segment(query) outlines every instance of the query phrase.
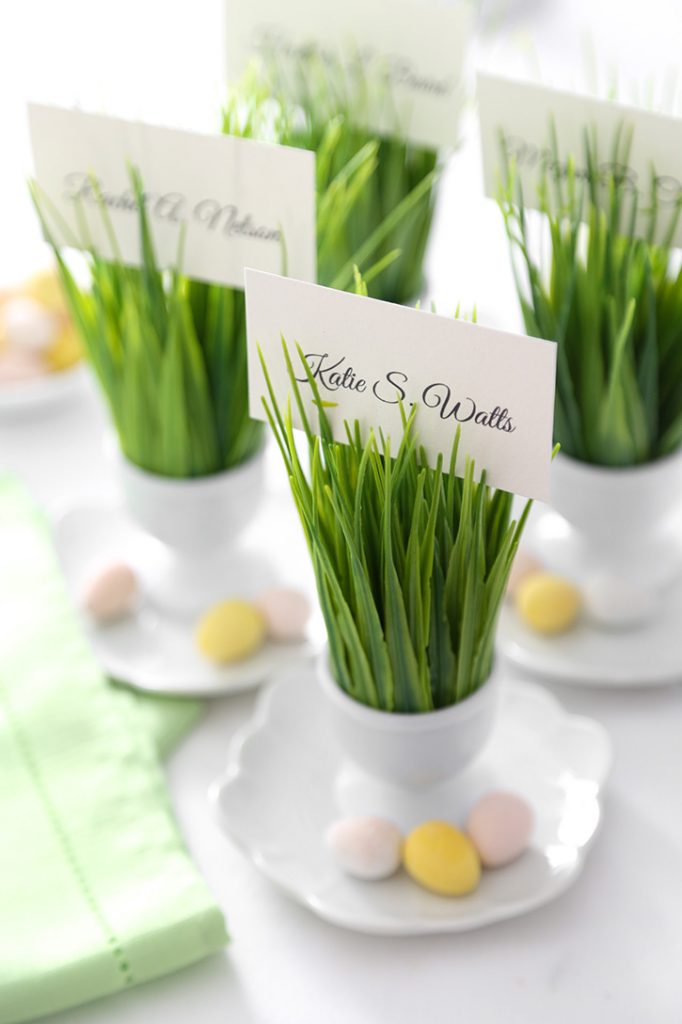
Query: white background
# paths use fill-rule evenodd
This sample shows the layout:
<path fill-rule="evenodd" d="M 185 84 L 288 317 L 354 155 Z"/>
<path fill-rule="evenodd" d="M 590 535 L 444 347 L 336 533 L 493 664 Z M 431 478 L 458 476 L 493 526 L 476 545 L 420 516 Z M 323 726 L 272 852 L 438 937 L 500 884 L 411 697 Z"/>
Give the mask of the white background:
<path fill-rule="evenodd" d="M 230 736 L 250 713 L 251 696 L 218 702 L 172 760 L 169 771 L 172 796 L 187 843 L 226 914 L 233 939 L 225 953 L 173 977 L 50 1019 L 56 1024 L 124 1024 L 361 1024 L 431 1022 L 438 1024 L 678 1024 L 682 1019 L 682 692 L 677 688 L 627 693 L 588 691 L 552 687 L 569 709 L 595 716 L 611 730 L 617 756 L 602 829 L 579 882 L 561 900 L 524 918 L 461 936 L 392 941 L 351 934 L 324 924 L 274 890 L 219 833 L 206 806 L 206 787 L 223 767 Z M 218 0 L 121 0 L 107 6 L 88 0 L 24 0 L 1 5 L 0 39 L 0 285 L 32 269 L 42 253 L 23 184 L 28 148 L 23 106 L 26 98 L 71 102 L 125 116 L 155 117 L 187 127 L 210 128 L 217 123 L 221 59 Z M 681 34 L 679 0 L 634 3 L 623 0 L 543 0 L 510 3 L 494 20 L 503 35 L 483 39 L 480 58 L 498 70 L 518 61 L 532 38 L 548 78 L 561 86 L 579 78 L 581 37 L 590 30 L 605 61 L 616 54 L 623 70 L 662 73 L 678 59 Z M 481 321 L 515 330 L 519 324 L 498 212 L 481 195 L 479 156 L 472 135 L 446 180 L 432 257 L 431 291 L 444 313 L 458 301 L 478 304 Z M 0 419 L 0 467 L 15 469 L 44 503 L 52 505 L 111 485 L 101 446 L 106 416 L 93 392 L 69 409 L 38 420 Z M 283 531 L 298 536 L 281 478 L 276 486 Z M 290 544 L 293 574 L 303 556 L 302 545 Z"/>

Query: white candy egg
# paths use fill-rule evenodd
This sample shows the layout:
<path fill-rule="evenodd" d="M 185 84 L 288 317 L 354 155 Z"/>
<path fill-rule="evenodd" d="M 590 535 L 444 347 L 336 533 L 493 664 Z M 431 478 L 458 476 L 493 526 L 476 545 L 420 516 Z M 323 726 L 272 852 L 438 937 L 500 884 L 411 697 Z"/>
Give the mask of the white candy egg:
<path fill-rule="evenodd" d="M 596 624 L 614 629 L 624 629 L 644 622 L 651 618 L 655 611 L 656 605 L 655 593 L 626 579 L 615 575 L 603 574 L 588 579 L 583 589 L 584 603 L 588 615 Z"/>
<path fill-rule="evenodd" d="M 120 618 L 130 612 L 138 593 L 137 579 L 132 569 L 126 563 L 116 562 L 99 569 L 88 581 L 83 591 L 82 604 L 85 611 L 96 621 L 100 623 L 110 622 Z"/>
<path fill-rule="evenodd" d="M 31 298 L 23 296 L 17 296 L 5 302 L 0 313 L 0 329 L 8 346 L 25 349 L 35 352 L 43 352 L 55 342 L 60 332 L 60 324 L 58 318 L 48 309 Z"/>
<path fill-rule="evenodd" d="M 379 880 L 389 877 L 397 871 L 401 863 L 402 835 L 397 826 L 389 820 L 373 816 L 360 816 L 342 819 L 332 824 L 328 829 L 326 835 L 326 843 L 339 867 L 346 873 L 354 877 L 366 880 Z"/>
<path fill-rule="evenodd" d="M 310 604 L 304 595 L 299 591 L 291 588 L 281 587 L 273 587 L 264 591 L 258 598 L 255 603 L 265 617 L 268 634 L 275 641 L 294 641 L 302 638 L 311 613 Z"/>
<path fill-rule="evenodd" d="M 482 863 L 486 868 L 496 868 L 510 863 L 521 855 L 527 847 L 533 827 L 533 816 L 530 806 L 520 797 L 512 793 L 496 790 L 485 795 L 476 803 L 470 813 L 466 828 L 469 836 L 477 850 Z"/>

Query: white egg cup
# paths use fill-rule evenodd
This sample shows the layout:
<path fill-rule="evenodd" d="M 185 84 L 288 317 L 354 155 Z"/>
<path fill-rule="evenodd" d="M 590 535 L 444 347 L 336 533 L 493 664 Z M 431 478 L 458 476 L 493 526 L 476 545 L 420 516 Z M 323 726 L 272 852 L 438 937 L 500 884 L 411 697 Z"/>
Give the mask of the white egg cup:
<path fill-rule="evenodd" d="M 497 712 L 499 693 L 499 678 L 495 672 L 478 691 L 455 705 L 429 712 L 410 714 L 388 712 L 369 707 L 348 696 L 335 681 L 330 671 L 328 650 L 324 650 L 318 659 L 317 677 L 331 731 L 343 756 L 364 772 L 385 783 L 408 790 L 419 790 L 447 783 L 463 773 L 484 747 L 492 732 Z"/>
<path fill-rule="evenodd" d="M 246 462 L 232 469 L 202 478 L 184 479 L 167 478 L 144 471 L 117 453 L 116 470 L 125 506 L 132 520 L 157 543 L 143 566 L 138 566 L 147 598 L 163 612 L 181 615 L 196 615 L 218 600 L 228 597 L 237 585 L 242 590 L 245 576 L 257 578 L 257 566 L 240 564 L 238 548 L 240 538 L 255 516 L 264 491 L 264 453 L 263 448 Z"/>
<path fill-rule="evenodd" d="M 550 520 L 540 526 L 536 552 L 558 566 L 581 575 L 606 574 L 625 577 L 642 586 L 656 587 L 670 582 L 682 572 L 682 549 L 679 524 L 682 520 L 682 451 L 647 464 L 629 468 L 612 468 L 583 463 L 559 453 L 553 464 L 551 485 L 552 505 L 565 522 L 558 525 Z"/>

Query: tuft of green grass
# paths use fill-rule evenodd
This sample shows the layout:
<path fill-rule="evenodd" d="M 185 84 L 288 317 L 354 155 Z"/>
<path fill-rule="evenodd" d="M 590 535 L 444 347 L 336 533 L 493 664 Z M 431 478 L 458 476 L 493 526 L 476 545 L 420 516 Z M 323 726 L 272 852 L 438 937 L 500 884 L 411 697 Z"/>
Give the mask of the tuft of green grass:
<path fill-rule="evenodd" d="M 319 283 L 339 287 L 334 278 L 342 267 L 347 278 L 340 286 L 346 288 L 351 283 L 354 263 L 360 267 L 373 297 L 399 303 L 415 302 L 423 287 L 423 263 L 433 219 L 442 162 L 439 152 L 410 143 L 402 134 L 397 114 L 393 134 L 381 138 L 361 125 L 368 109 L 382 97 L 382 84 L 357 71 L 349 74 L 312 50 L 298 64 L 292 81 L 273 57 L 265 61 L 260 73 L 264 89 L 278 97 L 277 103 L 290 112 L 286 143 L 314 151 L 317 155 L 318 194 L 357 191 L 346 214 L 327 235 L 320 252 Z M 382 271 L 367 274 L 366 258 L 370 255 Z M 363 167 L 352 182 L 348 182 L 347 167 Z"/>
<path fill-rule="evenodd" d="M 492 672 L 496 626 L 511 567 L 531 504 L 527 504 L 518 522 L 512 519 L 512 494 L 487 487 L 484 472 L 477 483 L 474 463 L 468 459 L 463 479 L 454 474 L 460 437 L 457 433 L 447 467 L 440 457 L 436 468 L 430 468 L 415 427 L 416 407 L 404 421 L 404 433 L 396 452 L 387 439 L 372 432 L 363 437 L 358 423 L 346 424 L 346 444 L 334 441 L 325 407 L 300 346 L 297 350 L 307 375 L 319 419 L 319 434 L 315 433 L 308 417 L 285 340 L 283 346 L 293 398 L 303 424 L 309 456 L 309 473 L 305 471 L 297 449 L 290 402 L 284 410 L 277 401 L 261 354 L 268 393 L 262 402 L 284 461 L 313 564 L 321 606 L 327 629 L 332 669 L 339 687 L 360 703 L 391 712 L 423 713 L 462 701 L 484 684 Z"/>
<path fill-rule="evenodd" d="M 262 444 L 262 426 L 249 418 L 248 409 L 244 294 L 239 290 L 192 281 L 177 271 L 162 271 L 157 264 L 140 175 L 131 168 L 131 183 L 138 207 L 141 267 L 126 266 L 120 259 L 103 259 L 92 246 L 87 250 L 88 288 L 81 287 L 50 231 L 49 216 L 57 213 L 32 182 L 32 195 L 47 239 L 53 250 L 66 301 L 88 357 L 106 397 L 124 456 L 150 473 L 177 478 L 201 477 L 234 467 L 254 455 Z M 103 204 L 99 207 L 108 229 L 113 251 L 118 251 L 113 230 Z M 82 231 L 88 229 L 81 216 Z"/>
<path fill-rule="evenodd" d="M 653 170 L 648 190 L 642 199 L 622 169 L 627 166 L 632 136 L 622 128 L 615 136 L 608 163 L 602 164 L 595 131 L 585 130 L 579 170 L 575 153 L 562 161 L 554 132 L 538 173 L 537 184 L 540 209 L 549 238 L 547 259 L 534 255 L 533 220 L 526 209 L 517 166 L 504 155 L 504 177 L 499 198 L 512 254 L 517 288 L 527 333 L 558 342 L 555 437 L 566 454 L 584 462 L 613 467 L 624 467 L 648 462 L 672 453 L 682 445 L 682 267 L 671 245 L 682 208 L 682 198 L 673 209 L 661 240 L 658 233 L 661 213 Z M 635 237 L 635 224 L 646 225 L 645 237 Z"/>

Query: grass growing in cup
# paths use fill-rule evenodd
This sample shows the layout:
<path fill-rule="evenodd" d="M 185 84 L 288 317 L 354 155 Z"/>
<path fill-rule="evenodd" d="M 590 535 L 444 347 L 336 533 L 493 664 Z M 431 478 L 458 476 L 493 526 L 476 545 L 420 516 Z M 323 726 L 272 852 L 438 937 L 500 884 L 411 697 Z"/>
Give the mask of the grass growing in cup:
<path fill-rule="evenodd" d="M 363 275 L 374 297 L 400 303 L 416 300 L 423 286 L 423 263 L 432 223 L 443 156 L 436 151 L 410 142 L 403 135 L 397 114 L 392 135 L 381 137 L 361 125 L 370 107 L 382 97 L 383 87 L 377 76 L 370 78 L 356 71 L 350 73 L 313 51 L 302 57 L 294 74 L 286 74 L 273 57 L 266 62 L 261 81 L 291 113 L 287 143 L 316 152 L 319 193 L 358 190 L 348 216 L 328 235 L 327 244 L 320 252 L 319 283 L 345 288 L 352 280 L 353 264 L 362 265 L 366 247 L 383 272 Z M 353 182 L 346 182 L 347 167 L 363 167 Z M 346 280 L 339 286 L 333 279 L 342 267 Z M 295 96 L 296 102 L 287 101 L 286 96 Z"/>
<path fill-rule="evenodd" d="M 579 173 L 574 156 L 563 162 L 554 137 L 549 145 L 550 157 L 538 170 L 539 207 L 548 230 L 549 244 L 547 260 L 535 256 L 532 220 L 525 207 L 523 190 L 513 160 L 507 162 L 500 202 L 511 247 L 519 297 L 527 333 L 558 342 L 558 358 L 555 436 L 565 454 L 583 462 L 609 467 L 626 467 L 649 462 L 677 451 L 682 445 L 682 267 L 671 246 L 682 208 L 682 197 L 678 197 L 663 238 L 656 241 L 661 212 L 653 173 L 647 199 L 640 199 L 626 174 L 631 138 L 626 131 L 617 132 L 607 165 L 602 164 L 596 133 L 585 131 L 581 159 L 584 170 Z M 636 218 L 645 218 L 646 238 L 634 237 Z"/>
<path fill-rule="evenodd" d="M 492 672 L 496 624 L 511 567 L 530 506 L 529 502 L 518 522 L 512 520 L 512 494 L 488 488 L 483 474 L 477 483 L 473 462 L 467 461 L 464 478 L 454 475 L 460 435 L 455 436 L 449 463 L 430 468 L 418 438 L 414 411 L 404 419 L 404 434 L 396 450 L 372 432 L 363 438 L 358 424 L 346 424 L 347 443 L 334 442 L 326 410 L 313 377 L 299 348 L 319 417 L 319 436 L 308 418 L 288 350 L 284 343 L 291 390 L 304 427 L 310 463 L 307 475 L 297 450 L 290 406 L 284 410 L 278 403 L 264 364 L 268 395 L 262 402 L 283 457 L 311 556 L 328 636 L 331 667 L 339 687 L 357 702 L 382 711 L 414 714 L 444 709 L 466 699 L 484 686 Z"/>
<path fill-rule="evenodd" d="M 33 186 L 34 199 L 46 236 L 52 245 L 68 305 L 87 354 L 106 397 L 124 456 L 138 468 L 164 477 L 189 478 L 206 476 L 236 467 L 254 455 L 261 446 L 262 430 L 249 416 L 246 389 L 245 305 L 242 291 L 193 281 L 174 271 L 161 271 L 156 260 L 139 174 L 131 170 L 131 183 L 138 206 L 141 267 L 126 266 L 120 259 L 104 259 L 92 247 L 88 252 L 89 288 L 81 288 L 58 245 L 51 238 L 48 219 L 52 209 Z M 118 246 L 105 208 L 101 207 L 114 253 Z"/>

